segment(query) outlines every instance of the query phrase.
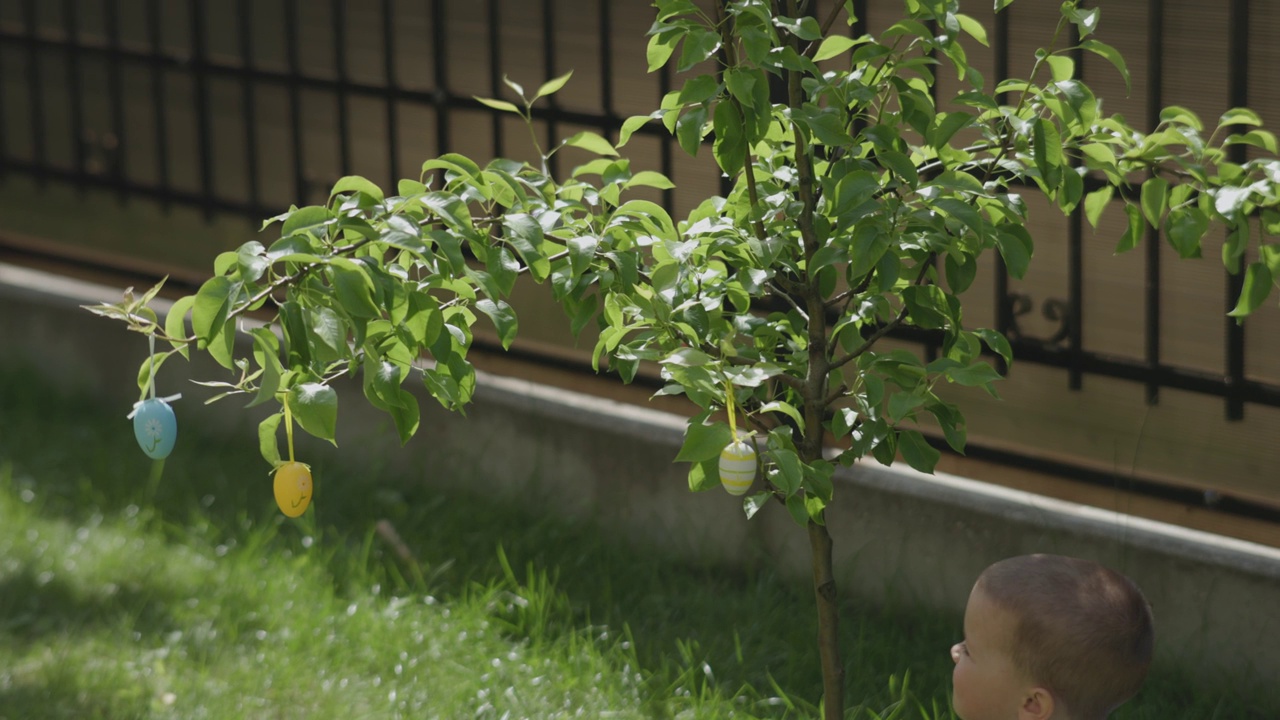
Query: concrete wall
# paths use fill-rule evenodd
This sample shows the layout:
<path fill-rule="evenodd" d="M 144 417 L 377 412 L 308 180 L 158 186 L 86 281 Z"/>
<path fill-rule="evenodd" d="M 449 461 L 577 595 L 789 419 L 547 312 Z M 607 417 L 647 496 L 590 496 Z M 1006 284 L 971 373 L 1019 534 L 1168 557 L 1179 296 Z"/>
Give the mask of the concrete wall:
<path fill-rule="evenodd" d="M 836 541 L 838 573 L 849 593 L 872 600 L 894 597 L 959 612 L 976 575 L 993 560 L 1027 552 L 1053 552 L 1095 558 L 1128 574 L 1145 590 L 1156 612 L 1160 658 L 1177 663 L 1204 682 L 1255 677 L 1280 698 L 1280 550 L 944 475 L 926 476 L 908 469 L 868 464 L 838 474 L 838 501 L 828 515 Z M 683 466 L 673 465 L 685 421 L 677 416 L 498 376 L 482 375 L 475 401 L 465 418 L 444 412 L 424 394 L 421 431 L 401 450 L 385 416 L 370 409 L 354 388 L 344 388 L 338 440 L 344 452 L 365 454 L 397 472 L 421 475 L 424 483 L 465 483 L 592 517 L 636 541 L 730 564 L 772 562 L 799 580 L 808 576 L 807 539 L 783 511 L 771 507 L 748 523 L 737 501 L 717 492 L 689 494 Z M 133 377 L 147 350 L 141 338 L 77 308 L 80 304 L 116 300 L 120 292 L 0 264 L 0 365 L 34 364 L 74 389 L 118 400 L 124 408 L 137 396 Z M 188 372 L 204 378 L 226 372 L 204 361 L 188 366 L 176 360 L 161 371 L 164 392 L 183 391 L 184 417 L 199 416 L 201 425 L 249 434 L 256 419 L 234 403 L 200 406 L 201 388 L 182 382 Z"/>

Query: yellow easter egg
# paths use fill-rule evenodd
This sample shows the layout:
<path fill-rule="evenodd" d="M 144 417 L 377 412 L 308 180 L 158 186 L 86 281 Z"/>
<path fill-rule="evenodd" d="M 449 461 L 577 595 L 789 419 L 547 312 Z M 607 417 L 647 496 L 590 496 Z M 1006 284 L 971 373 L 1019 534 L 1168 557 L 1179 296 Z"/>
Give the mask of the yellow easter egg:
<path fill-rule="evenodd" d="M 314 486 L 310 470 L 307 465 L 297 462 L 286 462 L 277 467 L 274 475 L 273 488 L 276 501 L 282 513 L 291 518 L 296 518 L 305 512 L 312 498 Z"/>
<path fill-rule="evenodd" d="M 743 495 L 749 490 L 754 480 L 757 470 L 756 451 L 751 443 L 739 439 L 725 447 L 722 451 L 719 458 L 719 474 L 722 485 L 726 491 L 733 495 Z"/>

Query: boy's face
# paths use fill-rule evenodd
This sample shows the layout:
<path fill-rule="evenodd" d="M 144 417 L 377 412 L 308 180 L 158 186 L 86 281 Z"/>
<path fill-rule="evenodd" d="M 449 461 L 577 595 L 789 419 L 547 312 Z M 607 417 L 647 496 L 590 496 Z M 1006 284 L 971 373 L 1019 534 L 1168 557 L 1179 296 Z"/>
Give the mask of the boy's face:
<path fill-rule="evenodd" d="M 953 705 L 961 720 L 1017 720 L 1032 685 L 1014 665 L 1010 653 L 1015 622 L 1014 617 L 991 602 L 980 588 L 975 587 L 971 593 L 966 609 L 964 624 L 965 640 L 952 647 L 951 655 L 955 665 L 953 672 Z"/>

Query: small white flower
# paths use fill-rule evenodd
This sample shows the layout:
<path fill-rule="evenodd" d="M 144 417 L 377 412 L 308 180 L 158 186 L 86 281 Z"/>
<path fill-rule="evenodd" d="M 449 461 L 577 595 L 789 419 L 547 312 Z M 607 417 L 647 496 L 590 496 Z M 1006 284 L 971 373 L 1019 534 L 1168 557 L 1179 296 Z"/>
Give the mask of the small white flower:
<path fill-rule="evenodd" d="M 154 440 L 159 440 L 163 433 L 163 429 L 159 419 L 154 419 L 147 420 L 144 426 L 144 433 Z"/>

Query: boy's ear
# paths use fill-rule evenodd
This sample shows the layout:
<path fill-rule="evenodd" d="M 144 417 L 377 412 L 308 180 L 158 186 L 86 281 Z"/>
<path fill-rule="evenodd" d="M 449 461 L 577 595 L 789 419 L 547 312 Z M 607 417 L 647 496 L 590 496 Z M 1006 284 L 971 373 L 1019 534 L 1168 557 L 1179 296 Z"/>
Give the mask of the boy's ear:
<path fill-rule="evenodd" d="M 1049 720 L 1054 717 L 1055 702 L 1053 696 L 1045 687 L 1034 687 L 1028 691 L 1019 710 L 1018 720 Z"/>

